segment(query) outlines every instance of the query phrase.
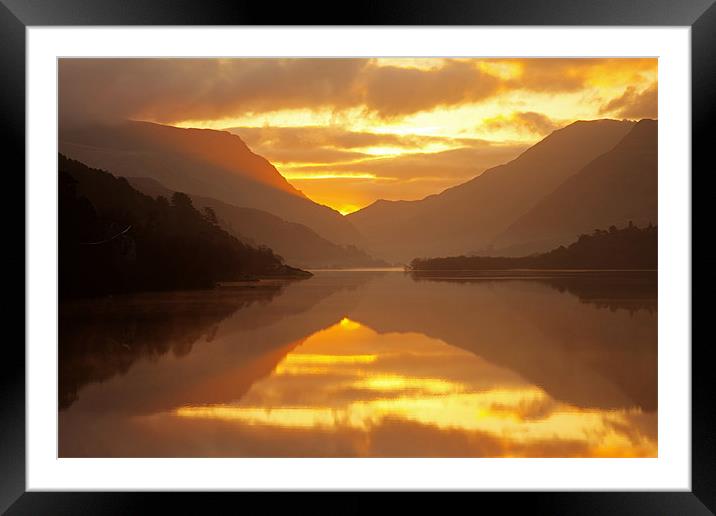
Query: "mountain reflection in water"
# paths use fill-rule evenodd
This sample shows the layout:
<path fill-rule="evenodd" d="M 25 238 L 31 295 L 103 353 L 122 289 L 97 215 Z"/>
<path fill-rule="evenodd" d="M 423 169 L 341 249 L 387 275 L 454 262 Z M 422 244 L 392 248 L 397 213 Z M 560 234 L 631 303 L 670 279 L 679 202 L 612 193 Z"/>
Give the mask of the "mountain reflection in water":
<path fill-rule="evenodd" d="M 206 292 L 132 295 L 102 302 L 65 304 L 60 311 L 60 456 L 484 456 L 577 457 L 657 456 L 657 313 L 655 273 L 582 273 L 416 276 L 400 272 L 317 272 L 314 277 L 300 282 L 265 283 Z"/>

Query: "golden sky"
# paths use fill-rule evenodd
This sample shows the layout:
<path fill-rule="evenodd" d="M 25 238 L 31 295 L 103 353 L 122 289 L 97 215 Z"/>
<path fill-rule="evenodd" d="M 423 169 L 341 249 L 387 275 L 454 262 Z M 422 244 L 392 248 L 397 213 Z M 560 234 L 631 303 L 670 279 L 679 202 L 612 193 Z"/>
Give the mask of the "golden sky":
<path fill-rule="evenodd" d="M 129 118 L 179 126 L 229 130 L 241 136 L 253 151 L 269 159 L 290 182 L 314 200 L 347 214 L 378 199 L 419 199 L 475 177 L 487 168 L 507 161 L 552 131 L 579 119 L 616 118 L 657 118 L 657 59 L 609 59 L 361 58 L 243 59 L 83 59 L 61 60 L 60 71 L 61 119 L 69 122 Z"/>

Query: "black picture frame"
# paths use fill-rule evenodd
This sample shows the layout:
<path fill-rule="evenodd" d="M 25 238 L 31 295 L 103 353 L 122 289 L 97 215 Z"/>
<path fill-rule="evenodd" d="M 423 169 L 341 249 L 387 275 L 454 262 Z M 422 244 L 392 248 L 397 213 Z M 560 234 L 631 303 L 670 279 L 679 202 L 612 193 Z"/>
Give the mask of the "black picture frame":
<path fill-rule="evenodd" d="M 712 160 L 706 162 L 712 144 L 708 131 L 716 111 L 716 4 L 711 0 L 523 0 L 430 2 L 423 0 L 337 2 L 325 5 L 318 3 L 274 4 L 264 3 L 173 0 L 0 0 L 0 61 L 3 71 L 0 98 L 2 140 L 6 145 L 6 156 L 16 158 L 6 172 L 19 182 L 18 168 L 25 170 L 25 31 L 29 26 L 146 25 L 460 25 L 691 26 L 692 118 L 692 169 L 701 169 L 700 185 L 713 171 Z M 711 341 L 692 338 L 692 491 L 683 492 L 480 493 L 476 495 L 497 503 L 501 511 L 518 509 L 551 514 L 716 514 L 716 431 L 711 362 L 707 359 Z M 172 495 L 145 493 L 89 493 L 25 492 L 25 351 L 18 338 L 5 340 L 4 371 L 0 378 L 0 408 L 0 510 L 12 514 L 132 514 L 146 512 L 149 501 L 161 503 L 166 511 L 173 502 L 187 512 L 196 507 L 208 513 L 207 497 L 233 497 L 237 494 L 200 494 L 176 493 Z M 341 512 L 354 513 L 372 509 L 374 496 L 353 494 L 341 506 Z M 707 290 L 714 276 L 713 260 L 694 268 L 692 243 L 692 269 L 699 270 L 699 290 Z M 9 266 L 16 270 L 27 258 L 24 251 L 10 255 Z M 420 494 L 412 499 L 427 510 L 433 503 Z M 301 498 L 314 510 L 321 502 L 312 495 Z M 692 204 L 693 229 L 700 220 Z M 24 180 L 15 186 L 25 192 Z M 445 510 L 444 503 L 433 508 Z"/>

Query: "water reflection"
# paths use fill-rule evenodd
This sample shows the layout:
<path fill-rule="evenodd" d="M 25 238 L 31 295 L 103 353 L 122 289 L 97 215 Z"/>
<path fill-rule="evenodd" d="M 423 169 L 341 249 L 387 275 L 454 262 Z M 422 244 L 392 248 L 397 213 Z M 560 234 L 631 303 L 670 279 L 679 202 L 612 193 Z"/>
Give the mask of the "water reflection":
<path fill-rule="evenodd" d="M 656 303 L 640 281 L 610 296 L 583 275 L 575 282 L 559 277 L 560 283 L 531 278 L 481 281 L 435 278 L 425 281 L 397 272 L 325 272 L 309 280 L 271 288 L 202 293 L 204 311 L 182 308 L 174 318 L 146 317 L 147 305 L 133 301 L 121 316 L 84 317 L 84 324 L 75 319 L 73 332 L 61 334 L 61 343 L 76 351 L 61 367 L 80 363 L 88 381 L 74 383 L 73 404 L 60 412 L 60 456 L 655 456 L 657 452 L 656 404 Z M 126 325 L 128 311 L 134 313 L 135 335 L 145 335 L 137 349 L 142 357 L 128 364 L 112 354 L 123 346 L 115 334 Z M 81 343 L 103 339 L 119 343 L 83 354 Z M 156 300 L 169 313 L 170 302 Z M 642 299 L 648 306 L 638 308 L 635 299 Z M 177 348 L 184 353 L 155 352 Z M 103 324 L 117 331 L 102 333 Z M 599 294 L 579 296 L 579 291 Z"/>
<path fill-rule="evenodd" d="M 78 392 L 85 384 L 104 381 L 116 374 L 124 374 L 138 360 L 144 358 L 154 361 L 171 350 L 176 357 L 188 354 L 197 340 L 211 341 L 220 322 L 238 309 L 259 301 L 269 301 L 281 290 L 281 285 L 264 285 L 260 288 L 249 288 L 238 294 L 225 290 L 218 292 L 178 292 L 166 294 L 148 294 L 65 303 L 60 307 L 59 388 L 59 405 L 62 410 L 77 400 Z"/>
<path fill-rule="evenodd" d="M 657 312 L 657 271 L 524 271 L 506 271 L 502 273 L 495 271 L 458 271 L 454 272 L 428 271 L 415 271 L 410 273 L 415 281 L 437 281 L 463 283 L 486 281 L 531 281 L 544 283 L 562 292 L 572 293 L 583 302 L 613 310 L 624 309 L 630 311 L 645 310 L 649 312 Z"/>

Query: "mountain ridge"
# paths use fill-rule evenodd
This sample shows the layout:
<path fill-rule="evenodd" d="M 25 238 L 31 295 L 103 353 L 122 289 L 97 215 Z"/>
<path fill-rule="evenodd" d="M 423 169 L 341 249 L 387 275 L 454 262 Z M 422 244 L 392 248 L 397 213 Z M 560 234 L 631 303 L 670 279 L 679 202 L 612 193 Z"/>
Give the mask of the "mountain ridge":
<path fill-rule="evenodd" d="M 592 121 L 578 121 L 555 131 L 508 163 L 492 167 L 471 180 L 419 201 L 397 203 L 385 200 L 346 216 L 365 237 L 365 249 L 385 259 L 407 261 L 415 257 L 443 254 L 459 254 L 488 247 L 494 238 L 566 179 L 595 158 L 614 147 L 633 126 L 635 122 L 605 119 Z"/>
<path fill-rule="evenodd" d="M 266 245 L 290 263 L 300 268 L 329 268 L 386 266 L 386 263 L 369 256 L 355 247 L 338 245 L 325 239 L 308 227 L 298 223 L 286 221 L 277 216 L 262 210 L 236 206 L 211 198 L 187 193 L 195 205 L 202 208 L 211 208 L 215 212 L 220 224 L 237 238 L 253 245 Z M 154 179 L 142 177 L 126 177 L 130 184 L 144 194 L 154 197 L 163 196 L 169 199 L 174 192 Z"/>
<path fill-rule="evenodd" d="M 658 216 L 658 122 L 651 119 L 643 119 L 637 123 L 614 148 L 596 158 L 542 199 L 530 210 L 515 221 L 493 241 L 493 247 L 510 255 L 527 254 L 566 243 L 576 235 L 612 225 L 622 226 L 630 222 L 639 225 L 656 224 Z"/>
<path fill-rule="evenodd" d="M 60 152 L 89 166 L 106 170 L 118 175 L 128 177 L 140 175 L 153 178 L 172 190 L 212 197 L 227 203 L 267 211 L 288 221 L 300 223 L 309 227 L 325 239 L 340 244 L 359 244 L 362 237 L 349 221 L 332 208 L 316 203 L 295 188 L 264 158 L 252 152 L 239 136 L 228 132 L 209 129 L 186 129 L 147 122 L 125 121 L 120 123 L 70 128 L 60 127 Z"/>

